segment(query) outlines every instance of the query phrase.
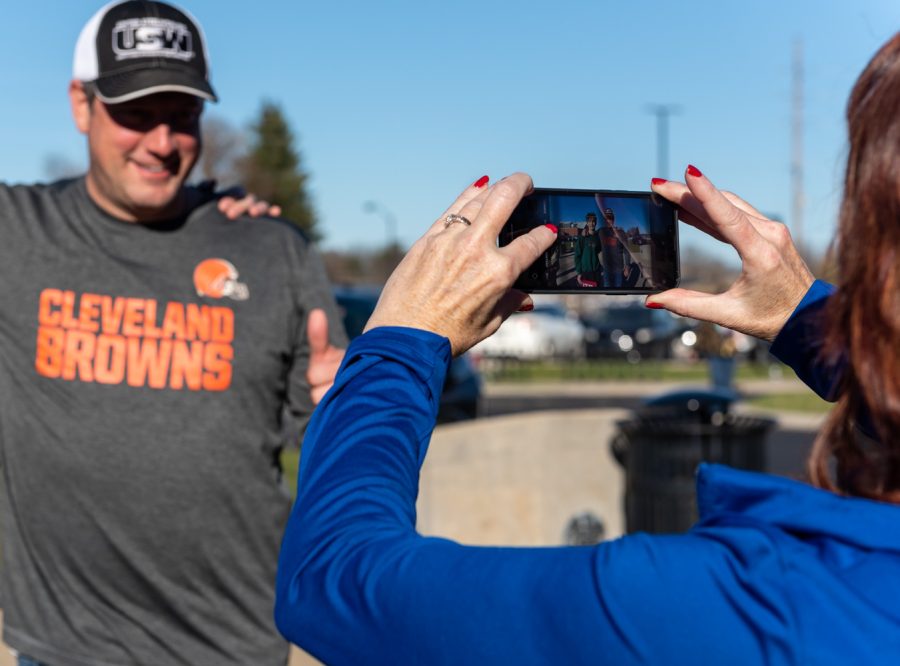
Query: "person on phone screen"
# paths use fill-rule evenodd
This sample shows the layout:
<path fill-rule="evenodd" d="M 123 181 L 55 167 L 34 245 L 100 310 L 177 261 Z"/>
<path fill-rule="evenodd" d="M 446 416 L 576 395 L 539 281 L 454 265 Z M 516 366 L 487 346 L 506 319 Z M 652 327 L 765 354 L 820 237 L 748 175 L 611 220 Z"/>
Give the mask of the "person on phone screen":
<path fill-rule="evenodd" d="M 623 284 L 623 273 L 625 265 L 625 248 L 623 242 L 624 235 L 621 229 L 615 226 L 615 212 L 610 208 L 606 208 L 603 212 L 604 223 L 600 227 L 598 233 L 601 239 L 602 257 L 605 279 L 605 287 L 610 288 L 621 288 Z"/>
<path fill-rule="evenodd" d="M 622 286 L 626 289 L 633 289 L 637 287 L 642 278 L 642 271 L 639 265 L 636 261 L 630 260 L 625 266 L 623 270 L 623 281 Z"/>
<path fill-rule="evenodd" d="M 201 120 L 205 103 L 217 100 L 209 80 L 206 41 L 200 26 L 187 12 L 162 2 L 128 1 L 108 3 L 86 23 L 76 45 L 69 100 L 76 127 L 86 138 L 89 159 L 86 175 L 50 184 L 0 186 L 0 454 L 4 473 L 2 599 L 5 641 L 19 652 L 20 664 L 98 666 L 111 664 L 284 665 L 289 651 L 272 618 L 277 551 L 291 496 L 281 483 L 278 462 L 281 447 L 298 440 L 310 411 L 332 380 L 345 339 L 338 325 L 327 331 L 321 318 L 307 322 L 314 307 L 339 320 L 320 258 L 308 238 L 289 222 L 268 217 L 227 219 L 212 189 L 186 185 L 201 150 Z"/>
<path fill-rule="evenodd" d="M 635 534 L 589 547 L 528 548 L 474 547 L 415 532 L 418 481 L 449 360 L 496 330 L 507 315 L 531 307 L 531 297 L 510 288 L 514 281 L 556 238 L 555 230 L 539 227 L 500 249 L 495 242 L 500 229 L 532 182 L 518 173 L 482 191 L 468 187 L 413 247 L 391 276 L 364 333 L 351 344 L 334 385 L 312 418 L 301 462 L 298 497 L 284 537 L 278 571 L 276 621 L 285 635 L 328 664 L 827 664 L 900 664 L 900 345 L 900 33 L 879 51 L 856 83 L 848 107 L 850 145 L 837 244 L 840 283 L 837 289 L 814 279 L 784 228 L 734 195 L 721 192 L 695 166 L 687 167 L 684 183 L 653 179 L 652 190 L 678 204 L 682 219 L 737 249 L 743 272 L 725 292 L 711 295 L 679 288 L 648 297 L 646 305 L 717 323 L 773 342 L 771 350 L 822 396 L 836 400 L 810 458 L 810 483 L 712 465 L 700 466 L 697 482 L 700 522 L 686 534 Z"/>
<path fill-rule="evenodd" d="M 601 240 L 596 231 L 597 217 L 596 213 L 588 212 L 585 217 L 585 226 L 579 232 L 576 241 L 574 254 L 575 254 L 576 283 L 581 287 L 597 287 L 601 280 L 602 270 L 599 258 Z"/>

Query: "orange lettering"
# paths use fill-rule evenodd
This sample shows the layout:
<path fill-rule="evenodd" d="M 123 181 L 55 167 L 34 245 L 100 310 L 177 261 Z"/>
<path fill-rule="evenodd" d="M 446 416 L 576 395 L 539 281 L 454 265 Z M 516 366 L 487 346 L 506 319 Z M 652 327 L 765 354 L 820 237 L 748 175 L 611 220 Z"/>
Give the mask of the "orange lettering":
<path fill-rule="evenodd" d="M 128 337 L 140 337 L 141 333 L 141 325 L 143 321 L 143 299 L 131 298 L 125 299 L 125 309 L 122 324 L 122 334 Z"/>
<path fill-rule="evenodd" d="M 234 355 L 233 347 L 229 344 L 217 343 L 210 343 L 205 346 L 204 355 L 204 366 L 206 370 L 203 379 L 203 389 L 210 391 L 223 391 L 229 388 L 232 376 L 232 362 Z"/>
<path fill-rule="evenodd" d="M 231 342 L 234 338 L 234 314 L 231 309 L 222 307 L 213 307 L 212 312 L 213 327 L 211 340 L 218 342 Z"/>
<path fill-rule="evenodd" d="M 157 301 L 153 299 L 147 299 L 145 306 L 144 329 L 144 337 L 157 338 L 161 337 L 162 331 L 156 324 L 157 316 Z"/>
<path fill-rule="evenodd" d="M 93 359 L 96 343 L 96 336 L 90 333 L 72 330 L 66 332 L 62 372 L 62 379 L 73 380 L 78 376 L 83 382 L 93 382 Z"/>
<path fill-rule="evenodd" d="M 167 338 L 185 339 L 185 316 L 183 303 L 171 302 L 167 305 L 162 328 L 162 337 Z"/>
<path fill-rule="evenodd" d="M 187 304 L 186 308 L 187 312 L 187 325 L 186 338 L 190 340 L 201 340 L 206 341 L 210 339 L 210 328 L 209 307 L 205 305 L 199 306 L 196 304 Z"/>
<path fill-rule="evenodd" d="M 52 306 L 60 307 L 63 296 L 61 291 L 56 289 L 45 289 L 41 292 L 39 304 L 39 323 L 43 325 L 55 326 L 59 326 L 60 322 L 60 312 L 51 310 Z"/>
<path fill-rule="evenodd" d="M 161 306 L 158 300 L 120 297 L 47 288 L 40 293 L 35 358 L 35 369 L 40 376 L 112 385 L 125 383 L 130 386 L 163 389 L 221 392 L 229 389 L 233 379 L 235 316 L 230 308 L 191 303 L 167 302 L 163 318 L 159 319 Z"/>
<path fill-rule="evenodd" d="M 165 388 L 172 348 L 172 342 L 168 340 L 161 340 L 130 338 L 127 341 L 127 385 L 140 387 L 146 385 L 158 389 Z"/>
<path fill-rule="evenodd" d="M 100 305 L 102 298 L 100 295 L 86 293 L 81 296 L 79 312 L 79 326 L 81 330 L 95 332 L 99 331 L 99 324 L 98 320 L 100 311 Z"/>
<path fill-rule="evenodd" d="M 121 384 L 125 375 L 126 353 L 126 339 L 120 336 L 100 335 L 97 339 L 96 351 L 94 363 L 94 375 L 97 382 L 104 384 Z"/>
<path fill-rule="evenodd" d="M 115 334 L 119 332 L 125 304 L 124 299 L 120 298 L 113 298 L 109 296 L 104 296 L 101 305 L 102 329 L 104 333 L 111 334 Z"/>
<path fill-rule="evenodd" d="M 61 311 L 62 317 L 61 327 L 68 329 L 78 329 L 78 322 L 74 315 L 75 294 L 71 291 L 65 291 L 63 294 L 63 299 Z"/>
<path fill-rule="evenodd" d="M 174 389 L 182 389 L 185 383 L 190 390 L 198 391 L 202 388 L 203 352 L 204 343 L 199 341 L 188 342 L 179 340 L 174 342 L 170 378 L 170 387 Z"/>
<path fill-rule="evenodd" d="M 35 362 L 35 368 L 40 375 L 53 378 L 58 378 L 61 372 L 62 364 L 62 351 L 65 334 L 62 329 L 42 326 L 38 328 L 37 341 L 37 348 Z"/>

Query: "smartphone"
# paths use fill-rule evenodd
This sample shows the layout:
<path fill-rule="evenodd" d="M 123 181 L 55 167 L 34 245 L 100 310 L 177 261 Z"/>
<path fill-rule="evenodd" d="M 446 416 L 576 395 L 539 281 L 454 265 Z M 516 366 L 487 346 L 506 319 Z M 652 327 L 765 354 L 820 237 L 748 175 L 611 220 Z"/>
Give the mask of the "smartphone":
<path fill-rule="evenodd" d="M 498 243 L 503 246 L 536 227 L 550 223 L 558 227 L 557 241 L 517 279 L 514 288 L 532 293 L 648 294 L 676 287 L 680 278 L 678 240 L 677 206 L 652 192 L 535 188 L 534 192 L 523 199 L 501 231 Z"/>

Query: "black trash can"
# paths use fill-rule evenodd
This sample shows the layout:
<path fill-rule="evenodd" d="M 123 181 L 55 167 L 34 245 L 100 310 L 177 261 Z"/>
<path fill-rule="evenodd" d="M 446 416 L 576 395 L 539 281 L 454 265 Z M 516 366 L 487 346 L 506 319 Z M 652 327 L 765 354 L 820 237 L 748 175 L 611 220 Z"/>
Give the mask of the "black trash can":
<path fill-rule="evenodd" d="M 697 390 L 667 394 L 649 401 L 630 419 L 617 422 L 619 430 L 611 443 L 612 454 L 625 470 L 626 484 L 624 501 L 627 532 L 676 533 L 687 531 L 697 520 L 695 485 L 696 468 L 700 462 L 716 462 L 747 470 L 763 471 L 765 466 L 765 443 L 768 432 L 775 423 L 773 419 L 731 414 L 728 409 L 735 396 L 729 392 Z"/>

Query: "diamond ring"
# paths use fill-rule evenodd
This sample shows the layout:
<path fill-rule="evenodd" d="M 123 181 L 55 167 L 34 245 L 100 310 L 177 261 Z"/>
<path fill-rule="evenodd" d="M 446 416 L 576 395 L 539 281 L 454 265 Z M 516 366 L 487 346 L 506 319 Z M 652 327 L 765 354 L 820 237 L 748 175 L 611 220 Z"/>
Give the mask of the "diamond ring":
<path fill-rule="evenodd" d="M 448 214 L 444 219 L 444 227 L 447 228 L 451 225 L 455 223 L 461 223 L 467 226 L 471 226 L 471 221 L 465 217 L 461 215 L 455 214 Z"/>

